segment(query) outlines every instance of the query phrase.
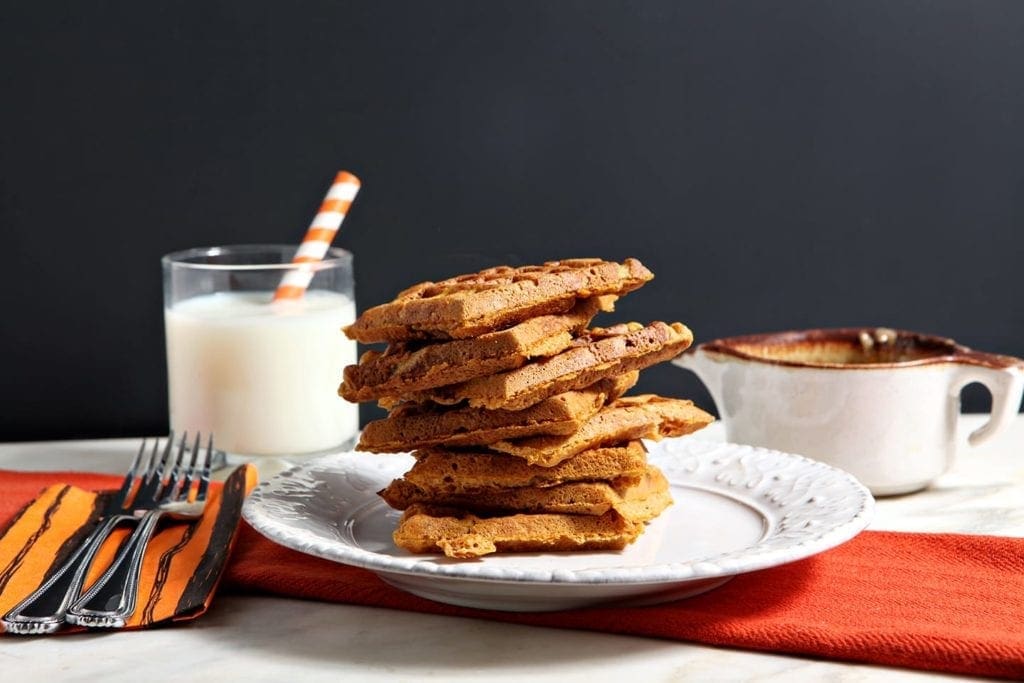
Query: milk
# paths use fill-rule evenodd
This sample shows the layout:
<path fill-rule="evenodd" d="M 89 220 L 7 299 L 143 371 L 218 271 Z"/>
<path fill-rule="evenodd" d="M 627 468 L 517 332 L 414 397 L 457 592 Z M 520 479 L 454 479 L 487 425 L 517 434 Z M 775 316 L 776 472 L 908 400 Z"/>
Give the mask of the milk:
<path fill-rule="evenodd" d="M 338 293 L 311 290 L 299 301 L 272 302 L 272 292 L 225 292 L 188 298 L 165 310 L 165 316 L 171 428 L 178 434 L 213 433 L 216 447 L 232 454 L 257 455 L 305 454 L 348 445 L 358 431 L 358 408 L 337 395 L 344 365 L 356 363 L 356 344 L 345 337 L 340 329 L 355 319 L 354 301 Z"/>

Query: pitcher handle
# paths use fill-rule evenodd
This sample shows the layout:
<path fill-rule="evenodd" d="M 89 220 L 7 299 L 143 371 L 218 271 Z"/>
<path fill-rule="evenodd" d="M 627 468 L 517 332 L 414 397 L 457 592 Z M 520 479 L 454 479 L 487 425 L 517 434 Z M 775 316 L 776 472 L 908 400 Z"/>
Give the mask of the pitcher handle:
<path fill-rule="evenodd" d="M 1024 363 L 1014 358 L 972 351 L 965 355 L 963 360 L 957 359 L 960 365 L 951 389 L 951 397 L 958 399 L 961 391 L 967 384 L 978 382 L 985 386 L 992 395 L 992 409 L 990 419 L 982 426 L 972 432 L 967 439 L 970 446 L 977 446 L 989 440 L 1008 426 L 1017 414 L 1024 394 Z"/>

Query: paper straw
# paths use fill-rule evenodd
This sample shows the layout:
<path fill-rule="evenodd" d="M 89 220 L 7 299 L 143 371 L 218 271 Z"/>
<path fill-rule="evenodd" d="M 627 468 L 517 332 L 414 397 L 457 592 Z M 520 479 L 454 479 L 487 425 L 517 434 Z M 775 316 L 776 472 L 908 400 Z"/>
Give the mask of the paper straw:
<path fill-rule="evenodd" d="M 337 174 L 318 211 L 311 222 L 302 242 L 291 263 L 299 264 L 319 262 L 323 259 L 361 186 L 361 181 L 354 175 L 346 171 L 342 171 Z M 275 292 L 274 300 L 296 299 L 301 298 L 311 282 L 314 272 L 313 268 L 293 268 L 285 274 Z"/>

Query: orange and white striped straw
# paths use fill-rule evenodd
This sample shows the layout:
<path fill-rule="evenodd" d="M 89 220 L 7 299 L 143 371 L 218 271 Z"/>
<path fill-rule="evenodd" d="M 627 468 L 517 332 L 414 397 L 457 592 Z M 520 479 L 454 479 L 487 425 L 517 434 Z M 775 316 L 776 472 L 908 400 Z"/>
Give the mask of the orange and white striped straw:
<path fill-rule="evenodd" d="M 319 262 L 323 259 L 361 186 L 361 181 L 354 175 L 346 171 L 340 171 L 336 176 L 317 213 L 314 217 L 292 262 L 296 264 Z M 282 279 L 274 294 L 274 300 L 292 300 L 301 298 L 311 282 L 314 272 L 313 268 L 296 268 L 288 271 Z"/>

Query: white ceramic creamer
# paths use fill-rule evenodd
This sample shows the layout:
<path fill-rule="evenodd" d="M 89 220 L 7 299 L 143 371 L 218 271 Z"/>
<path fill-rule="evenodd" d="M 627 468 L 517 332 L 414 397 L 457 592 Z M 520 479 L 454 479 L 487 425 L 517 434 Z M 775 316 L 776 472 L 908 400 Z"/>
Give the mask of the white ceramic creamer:
<path fill-rule="evenodd" d="M 1024 360 L 974 351 L 943 338 L 884 328 L 848 328 L 789 332 L 722 339 L 702 344 L 673 362 L 696 373 L 709 390 L 715 402 L 730 441 L 766 447 L 807 456 L 849 471 L 877 495 L 892 495 L 921 490 L 948 468 L 954 455 L 961 389 L 968 384 L 979 381 L 993 394 L 991 419 L 968 437 L 974 446 L 996 435 L 1017 414 L 1024 389 Z"/>
<path fill-rule="evenodd" d="M 306 454 L 349 445 L 358 431 L 358 408 L 337 396 L 344 366 L 356 362 L 356 343 L 346 338 L 340 329 L 355 319 L 355 305 L 351 298 L 335 292 L 309 291 L 298 301 L 271 302 L 273 292 L 222 292 L 185 299 L 165 310 L 165 319 L 171 428 L 176 432 L 214 434 L 218 447 L 232 454 L 255 455 Z"/>

